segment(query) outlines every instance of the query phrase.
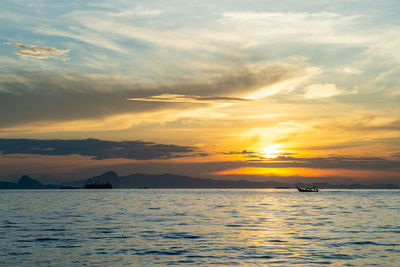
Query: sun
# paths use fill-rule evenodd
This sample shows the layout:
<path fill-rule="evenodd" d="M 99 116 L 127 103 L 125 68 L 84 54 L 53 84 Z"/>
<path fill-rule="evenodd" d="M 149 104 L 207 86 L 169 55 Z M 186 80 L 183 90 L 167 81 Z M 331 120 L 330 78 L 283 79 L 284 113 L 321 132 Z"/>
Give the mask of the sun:
<path fill-rule="evenodd" d="M 267 147 L 264 147 L 262 151 L 260 154 L 261 156 L 267 159 L 273 159 L 278 157 L 285 151 L 279 148 L 281 147 L 277 144 L 275 144 Z"/>

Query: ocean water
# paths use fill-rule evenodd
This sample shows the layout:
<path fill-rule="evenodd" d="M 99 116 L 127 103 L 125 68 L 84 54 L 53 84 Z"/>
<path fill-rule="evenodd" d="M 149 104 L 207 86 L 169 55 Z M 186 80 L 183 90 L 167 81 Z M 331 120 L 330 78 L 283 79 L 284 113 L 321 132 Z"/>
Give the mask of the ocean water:
<path fill-rule="evenodd" d="M 400 190 L 322 190 L 318 193 L 300 193 L 293 189 L 233 190 L 206 189 L 186 190 L 159 190 L 155 189 L 139 190 L 7 190 L 0 191 L 0 266 L 180 266 L 244 265 L 254 266 L 400 266 Z"/>

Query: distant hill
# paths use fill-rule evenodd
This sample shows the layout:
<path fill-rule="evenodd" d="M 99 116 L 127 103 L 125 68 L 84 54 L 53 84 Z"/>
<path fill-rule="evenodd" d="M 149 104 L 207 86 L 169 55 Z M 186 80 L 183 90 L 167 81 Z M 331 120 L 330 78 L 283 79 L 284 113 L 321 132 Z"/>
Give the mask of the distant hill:
<path fill-rule="evenodd" d="M 57 185 L 45 185 L 39 181 L 32 178 L 26 175 L 24 175 L 16 182 L 18 183 L 6 182 L 0 182 L 0 189 L 52 189 L 59 188 L 59 186 Z"/>
<path fill-rule="evenodd" d="M 273 187 L 283 184 L 272 182 L 254 182 L 242 180 L 238 181 L 216 180 L 212 179 L 198 178 L 194 178 L 190 177 L 171 174 L 152 175 L 146 174 L 142 174 L 134 174 L 127 176 L 121 178 L 121 186 L 124 188 L 136 188 L 140 187 L 161 188 L 258 188 Z"/>
<path fill-rule="evenodd" d="M 24 175 L 18 180 L 17 185 L 19 188 L 34 189 L 41 189 L 45 187 L 46 186 L 37 180 L 33 179 L 26 175 Z"/>
<path fill-rule="evenodd" d="M 103 173 L 104 174 L 98 176 L 94 176 L 91 180 L 92 182 L 101 184 L 110 183 L 113 187 L 114 188 L 121 188 L 120 183 L 120 178 L 117 173 L 116 173 L 112 171 L 110 171 Z"/>
<path fill-rule="evenodd" d="M 196 178 L 185 176 L 170 174 L 166 174 L 154 175 L 138 173 L 119 177 L 115 172 L 109 171 L 101 175 L 90 178 L 91 182 L 104 183 L 111 183 L 114 188 L 146 188 L 144 187 L 153 188 L 273 188 L 277 186 L 287 186 L 285 184 L 267 181 L 268 182 L 255 182 L 243 180 L 237 181 L 218 180 L 201 178 Z M 83 180 L 65 183 L 64 185 L 80 187 L 84 187 L 85 184 L 89 182 L 89 178 L 88 180 Z"/>
<path fill-rule="evenodd" d="M 31 178 L 25 175 L 20 178 L 17 183 L 5 182 L 0 182 L 0 189 L 32 189 L 83 188 L 86 183 L 90 181 L 94 183 L 111 183 L 114 188 L 256 188 L 274 188 L 278 187 L 285 188 L 295 188 L 296 186 L 305 187 L 310 187 L 315 186 L 319 188 L 356 189 L 399 189 L 399 186 L 392 184 L 384 184 L 364 185 L 360 184 L 342 185 L 334 185 L 326 183 L 302 184 L 303 183 L 291 184 L 268 181 L 260 182 L 241 180 L 220 180 L 201 178 L 196 178 L 185 176 L 170 174 L 151 175 L 138 173 L 120 177 L 119 175 L 111 170 L 100 175 L 88 179 L 64 183 L 61 185 L 45 185 L 39 181 Z"/>

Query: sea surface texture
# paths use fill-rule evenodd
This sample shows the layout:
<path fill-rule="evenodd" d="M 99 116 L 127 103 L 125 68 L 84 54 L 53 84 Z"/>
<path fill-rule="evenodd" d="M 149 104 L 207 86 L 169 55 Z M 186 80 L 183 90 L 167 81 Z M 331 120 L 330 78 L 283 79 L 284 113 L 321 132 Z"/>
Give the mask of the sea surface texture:
<path fill-rule="evenodd" d="M 216 265 L 277 266 L 400 266 L 400 190 L 323 190 L 317 193 L 301 193 L 292 189 L 240 190 L 199 189 L 195 190 L 163 190 L 149 189 L 148 190 L 6 190 L 0 191 L 0 266 L 166 266 L 189 265 L 208 266 Z"/>

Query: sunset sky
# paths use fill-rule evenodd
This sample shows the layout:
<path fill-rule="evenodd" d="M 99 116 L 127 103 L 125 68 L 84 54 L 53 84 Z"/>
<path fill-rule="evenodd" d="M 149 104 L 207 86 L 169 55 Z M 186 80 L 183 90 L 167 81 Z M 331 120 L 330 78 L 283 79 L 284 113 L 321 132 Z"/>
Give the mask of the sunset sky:
<path fill-rule="evenodd" d="M 98 1 L 1 0 L 0 8 L 0 180 L 15 180 L 25 173 L 48 183 L 88 177 L 110 170 L 125 175 L 138 172 L 155 174 L 166 173 L 221 179 L 270 180 L 284 182 L 376 183 L 385 182 L 400 184 L 400 3 L 396 0 L 280 1 L 250 0 L 192 1 L 170 0 L 130 1 L 126 0 Z"/>

